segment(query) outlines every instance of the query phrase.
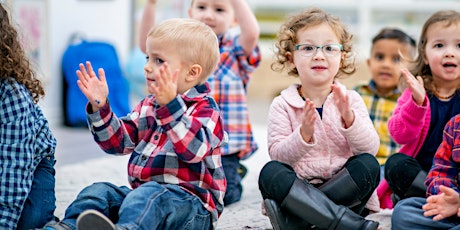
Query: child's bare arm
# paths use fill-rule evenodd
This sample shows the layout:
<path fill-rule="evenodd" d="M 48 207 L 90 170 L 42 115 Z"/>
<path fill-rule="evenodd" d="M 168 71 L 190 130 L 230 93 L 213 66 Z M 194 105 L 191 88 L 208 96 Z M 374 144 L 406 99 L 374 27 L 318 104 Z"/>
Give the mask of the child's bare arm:
<path fill-rule="evenodd" d="M 260 30 L 259 25 L 255 16 L 246 1 L 247 0 L 231 0 L 237 22 L 241 29 L 240 42 L 246 55 L 250 55 L 255 47 L 257 46 Z"/>
<path fill-rule="evenodd" d="M 427 198 L 427 203 L 423 207 L 424 212 L 424 216 L 434 216 L 433 219 L 434 221 L 438 221 L 457 214 L 460 207 L 460 198 L 458 193 L 454 189 L 441 185 L 440 188 L 441 193 L 437 195 L 432 195 Z"/>
<path fill-rule="evenodd" d="M 157 0 L 147 0 L 145 4 L 139 28 L 139 46 L 142 51 L 142 52 L 146 53 L 146 41 L 148 34 L 149 30 L 155 25 L 155 20 L 156 14 L 155 12 L 156 8 Z"/>

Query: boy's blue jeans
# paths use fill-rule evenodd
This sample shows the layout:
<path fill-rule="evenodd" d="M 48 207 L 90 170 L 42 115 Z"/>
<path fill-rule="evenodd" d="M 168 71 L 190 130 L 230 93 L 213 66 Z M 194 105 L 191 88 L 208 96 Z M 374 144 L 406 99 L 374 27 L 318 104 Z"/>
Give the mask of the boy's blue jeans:
<path fill-rule="evenodd" d="M 24 205 L 19 222 L 18 221 L 17 229 L 32 229 L 42 227 L 48 222 L 54 219 L 54 212 L 56 208 L 55 201 L 56 201 L 55 194 L 55 171 L 54 167 L 55 161 L 55 157 L 45 157 L 38 165 L 34 172 L 34 177 L 30 193 L 29 194 Z"/>
<path fill-rule="evenodd" d="M 61 221 L 73 229 L 76 229 L 76 220 L 79 214 L 88 209 L 93 209 L 102 213 L 115 223 L 118 229 L 199 229 L 208 230 L 212 228 L 212 221 L 211 213 L 205 209 L 198 197 L 190 194 L 182 189 L 177 185 L 165 184 L 161 184 L 152 181 L 144 184 L 133 190 L 125 186 L 119 187 L 107 182 L 99 183 L 95 183 L 87 187 L 80 192 L 76 199 L 66 210 L 65 218 Z"/>
<path fill-rule="evenodd" d="M 240 166 L 240 160 L 236 153 L 230 155 L 226 155 L 221 158 L 224 171 L 226 177 L 227 185 L 226 192 L 224 198 L 224 205 L 226 206 L 234 203 L 240 201 L 243 192 L 243 188 L 241 183 L 242 179 L 237 171 Z"/>
<path fill-rule="evenodd" d="M 423 215 L 424 211 L 422 207 L 426 202 L 426 198 L 414 197 L 410 197 L 402 200 L 397 203 L 393 210 L 391 224 L 392 230 L 396 230 L 400 229 L 402 230 L 411 229 L 424 230 L 439 229 L 460 230 L 460 218 L 455 215 L 455 216 L 438 221 L 433 221 L 433 216 L 426 217 Z"/>

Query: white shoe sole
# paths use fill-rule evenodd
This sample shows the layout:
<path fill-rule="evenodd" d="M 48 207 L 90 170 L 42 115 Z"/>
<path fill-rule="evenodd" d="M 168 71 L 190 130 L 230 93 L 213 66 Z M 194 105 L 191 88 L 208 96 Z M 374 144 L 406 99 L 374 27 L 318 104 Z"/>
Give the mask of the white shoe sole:
<path fill-rule="evenodd" d="M 80 230 L 116 230 L 116 229 L 115 225 L 111 222 L 111 220 L 101 213 L 95 210 L 87 210 L 83 212 L 82 212 L 77 219 L 77 229 Z"/>

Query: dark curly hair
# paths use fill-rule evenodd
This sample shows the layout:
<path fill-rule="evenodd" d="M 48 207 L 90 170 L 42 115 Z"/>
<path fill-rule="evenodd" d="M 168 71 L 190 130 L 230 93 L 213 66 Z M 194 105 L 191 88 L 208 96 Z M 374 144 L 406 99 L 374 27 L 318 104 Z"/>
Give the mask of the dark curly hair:
<path fill-rule="evenodd" d="M 13 79 L 22 84 L 28 89 L 36 104 L 45 94 L 41 81 L 37 78 L 36 74 L 32 68 L 31 63 L 22 46 L 19 40 L 18 32 L 10 22 L 10 18 L 8 13 L 3 4 L 0 4 L 0 79 L 5 79 L 13 84 Z"/>
<path fill-rule="evenodd" d="M 353 74 L 356 70 L 355 60 L 352 51 L 352 34 L 349 33 L 345 25 L 341 22 L 339 18 L 327 13 L 319 8 L 313 7 L 288 17 L 279 30 L 277 40 L 275 45 L 277 49 L 275 54 L 276 58 L 276 61 L 272 63 L 271 68 L 275 71 L 280 72 L 287 68 L 288 74 L 289 75 L 298 77 L 298 69 L 290 66 L 289 56 L 294 52 L 295 46 L 298 42 L 297 38 L 297 34 L 300 30 L 322 24 L 323 23 L 327 23 L 336 34 L 340 42 L 343 46 L 343 52 L 345 52 L 345 58 L 342 59 L 339 71 L 336 77 L 339 77 Z"/>

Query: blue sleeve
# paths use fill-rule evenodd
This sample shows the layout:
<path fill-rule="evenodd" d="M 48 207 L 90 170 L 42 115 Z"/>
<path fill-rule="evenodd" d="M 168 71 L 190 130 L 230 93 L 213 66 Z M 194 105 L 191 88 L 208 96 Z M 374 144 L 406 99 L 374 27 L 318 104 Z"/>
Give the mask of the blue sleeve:
<path fill-rule="evenodd" d="M 34 128 L 33 111 L 34 104 L 32 99 L 27 90 L 21 85 L 15 84 L 13 88 L 3 80 L 0 84 L 1 95 L 0 100 L 1 111 L 0 116 L 0 194 L 0 229 L 15 229 L 21 214 L 23 206 L 31 188 L 33 177 L 33 171 L 32 169 L 35 149 L 34 146 L 35 139 L 33 129 Z"/>

